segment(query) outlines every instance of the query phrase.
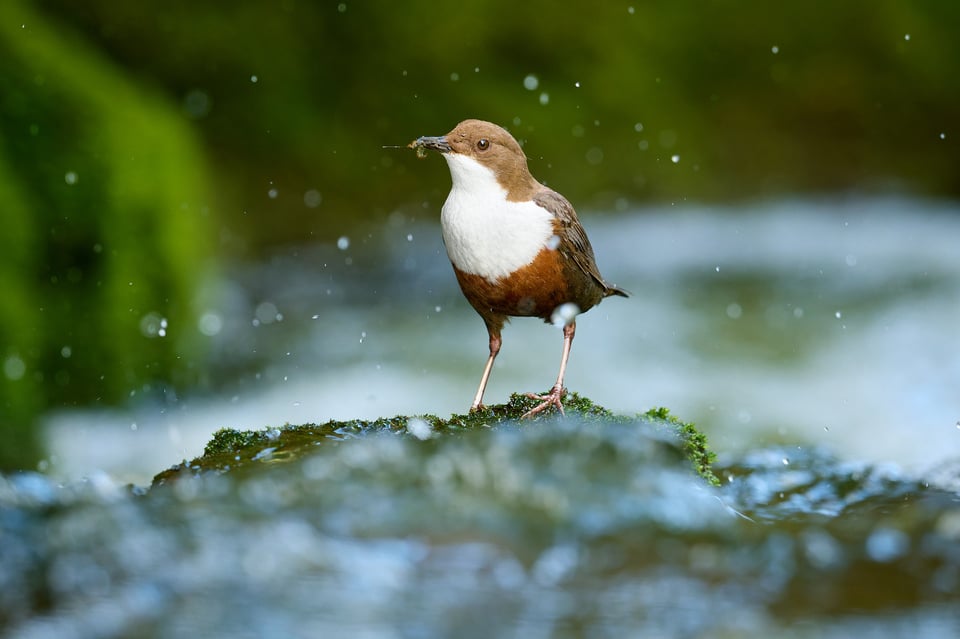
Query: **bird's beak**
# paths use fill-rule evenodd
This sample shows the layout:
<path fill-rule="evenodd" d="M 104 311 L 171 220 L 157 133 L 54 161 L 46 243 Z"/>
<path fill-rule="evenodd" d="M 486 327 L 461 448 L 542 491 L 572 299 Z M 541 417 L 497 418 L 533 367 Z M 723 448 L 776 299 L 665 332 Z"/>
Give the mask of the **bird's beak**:
<path fill-rule="evenodd" d="M 408 148 L 416 149 L 419 155 L 426 149 L 430 149 L 438 151 L 442 153 L 446 153 L 452 150 L 445 136 L 423 136 L 418 138 L 409 144 Z"/>

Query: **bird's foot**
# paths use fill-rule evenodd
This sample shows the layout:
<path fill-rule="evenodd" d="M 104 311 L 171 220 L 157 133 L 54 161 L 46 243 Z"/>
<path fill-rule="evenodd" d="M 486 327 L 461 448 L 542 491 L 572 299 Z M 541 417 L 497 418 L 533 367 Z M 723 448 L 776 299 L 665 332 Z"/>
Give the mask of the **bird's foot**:
<path fill-rule="evenodd" d="M 473 414 L 487 410 L 487 407 L 482 403 L 471 406 L 469 410 L 469 414 Z"/>
<path fill-rule="evenodd" d="M 542 402 L 522 415 L 521 419 L 529 418 L 544 411 L 551 406 L 555 406 L 559 411 L 561 415 L 565 415 L 561 401 L 567 390 L 560 385 L 555 385 L 547 395 L 539 395 L 532 393 L 525 394 L 528 398 L 541 401 Z"/>

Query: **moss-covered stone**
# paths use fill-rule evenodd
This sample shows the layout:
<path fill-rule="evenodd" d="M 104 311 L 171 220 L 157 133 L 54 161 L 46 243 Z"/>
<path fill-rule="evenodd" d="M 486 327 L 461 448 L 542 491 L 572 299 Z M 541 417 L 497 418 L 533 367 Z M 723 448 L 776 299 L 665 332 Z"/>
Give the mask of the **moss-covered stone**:
<path fill-rule="evenodd" d="M 210 472 L 219 473 L 231 472 L 255 462 L 282 462 L 297 459 L 318 446 L 379 433 L 407 434 L 419 420 L 426 424 L 431 437 L 470 432 L 510 424 L 529 424 L 554 421 L 559 417 L 553 412 L 541 413 L 528 420 L 521 420 L 521 416 L 537 403 L 523 394 L 512 394 L 507 403 L 488 406 L 479 411 L 463 414 L 455 414 L 445 419 L 429 414 L 363 420 L 331 421 L 321 424 L 286 425 L 254 431 L 240 431 L 229 428 L 220 429 L 206 445 L 203 455 L 190 461 L 185 461 L 157 475 L 154 479 L 154 485 L 164 484 L 184 475 L 191 476 Z M 712 485 L 720 484 L 710 468 L 715 456 L 709 449 L 706 436 L 692 424 L 677 419 L 665 408 L 656 408 L 635 416 L 617 415 L 577 393 L 570 393 L 564 402 L 567 419 L 575 419 L 587 426 L 601 426 L 615 424 L 634 424 L 651 427 L 647 431 L 652 437 L 661 438 L 665 434 L 675 439 L 683 455 L 689 460 L 697 474 Z"/>

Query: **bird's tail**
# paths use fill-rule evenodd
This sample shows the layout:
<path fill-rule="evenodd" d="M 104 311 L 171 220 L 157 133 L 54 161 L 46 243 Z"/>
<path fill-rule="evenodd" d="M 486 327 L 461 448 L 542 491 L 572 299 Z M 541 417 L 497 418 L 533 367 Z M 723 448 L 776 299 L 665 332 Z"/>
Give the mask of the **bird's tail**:
<path fill-rule="evenodd" d="M 615 296 L 629 297 L 630 293 L 624 289 L 616 286 L 604 283 L 604 297 Z"/>

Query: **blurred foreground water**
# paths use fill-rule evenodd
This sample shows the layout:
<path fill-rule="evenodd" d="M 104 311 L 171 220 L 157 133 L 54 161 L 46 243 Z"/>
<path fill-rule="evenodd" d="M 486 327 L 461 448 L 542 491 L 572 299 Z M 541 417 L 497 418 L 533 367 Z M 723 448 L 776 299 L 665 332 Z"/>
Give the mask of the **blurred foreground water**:
<path fill-rule="evenodd" d="M 760 448 L 720 471 L 725 485 L 715 489 L 696 476 L 665 434 L 647 422 L 596 425 L 573 418 L 454 434 L 362 434 L 318 441 L 314 453 L 291 461 L 267 444 L 251 463 L 230 473 L 189 476 L 135 495 L 102 476 L 61 486 L 36 473 L 0 478 L 0 631 L 17 638 L 158 637 L 817 637 L 956 637 L 960 627 L 960 465 L 937 485 L 863 464 L 840 462 L 818 451 Z"/>
<path fill-rule="evenodd" d="M 486 354 L 483 325 L 461 298 L 441 248 L 434 210 L 418 222 L 399 215 L 368 234 L 343 237 L 339 245 L 292 250 L 266 263 L 235 268 L 223 286 L 221 304 L 204 319 L 216 353 L 207 390 L 180 395 L 135 389 L 127 409 L 66 411 L 49 417 L 50 473 L 0 476 L 0 633 L 13 637 L 252 637 L 617 636 L 708 637 L 954 637 L 960 634 L 960 345 L 960 210 L 955 206 L 905 200 L 765 203 L 740 211 L 680 206 L 604 218 L 583 214 L 605 276 L 635 293 L 630 300 L 609 300 L 580 319 L 567 385 L 617 412 L 633 414 L 659 404 L 700 425 L 719 454 L 720 489 L 707 486 L 644 424 L 589 427 L 573 419 L 427 439 L 381 434 L 318 444 L 316 454 L 286 464 L 266 450 L 253 470 L 183 480 L 149 490 L 122 487 L 127 480 L 145 487 L 154 473 L 200 453 L 213 430 L 400 414 L 461 412 L 468 406 Z M 511 391 L 545 389 L 552 382 L 560 351 L 560 332 L 532 320 L 516 320 L 508 329 L 488 393 L 490 402 L 504 401 Z"/>
<path fill-rule="evenodd" d="M 960 205 L 905 199 L 852 199 L 768 202 L 733 208 L 681 205 L 600 216 L 581 212 L 605 277 L 633 292 L 632 299 L 610 299 L 580 318 L 566 385 L 617 412 L 632 414 L 660 405 L 699 425 L 719 452 L 735 455 L 764 443 L 816 445 L 846 459 L 892 464 L 922 473 L 960 453 Z M 52 455 L 49 472 L 72 478 L 100 469 L 121 480 L 142 483 L 171 463 L 197 455 L 214 430 L 429 412 L 442 415 L 467 408 L 488 352 L 483 324 L 459 293 L 440 241 L 438 210 L 426 207 L 418 220 L 396 212 L 383 226 L 344 235 L 337 244 L 292 248 L 263 263 L 238 265 L 228 270 L 218 293 L 221 301 L 202 321 L 215 355 L 209 366 L 210 387 L 180 396 L 133 388 L 127 409 L 63 411 L 47 419 Z M 508 326 L 488 391 L 489 402 L 503 402 L 511 392 L 547 389 L 552 383 L 560 357 L 561 333 L 535 320 L 518 319 Z"/>

